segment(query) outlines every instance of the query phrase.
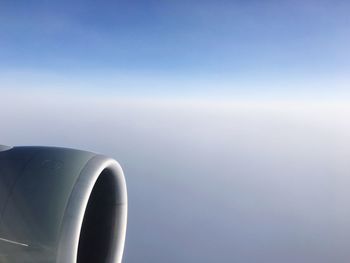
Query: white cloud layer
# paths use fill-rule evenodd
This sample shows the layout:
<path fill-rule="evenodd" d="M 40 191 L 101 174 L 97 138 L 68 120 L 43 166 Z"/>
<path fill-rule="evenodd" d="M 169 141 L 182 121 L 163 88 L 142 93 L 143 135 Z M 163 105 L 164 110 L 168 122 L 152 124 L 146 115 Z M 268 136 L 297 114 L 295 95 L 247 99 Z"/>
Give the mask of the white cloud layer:
<path fill-rule="evenodd" d="M 346 102 L 306 101 L 208 101 L 141 99 L 119 98 L 103 96 L 99 97 L 61 94 L 19 93 L 9 91 L 1 95 L 0 114 L 1 124 L 0 135 L 1 143 L 12 145 L 52 145 L 86 149 L 114 156 L 123 166 L 128 182 L 130 205 L 129 223 L 125 262 L 178 262 L 236 262 L 255 263 L 260 262 L 281 263 L 348 263 L 350 256 L 348 247 L 350 240 L 350 168 L 349 164 L 350 148 L 350 107 Z"/>

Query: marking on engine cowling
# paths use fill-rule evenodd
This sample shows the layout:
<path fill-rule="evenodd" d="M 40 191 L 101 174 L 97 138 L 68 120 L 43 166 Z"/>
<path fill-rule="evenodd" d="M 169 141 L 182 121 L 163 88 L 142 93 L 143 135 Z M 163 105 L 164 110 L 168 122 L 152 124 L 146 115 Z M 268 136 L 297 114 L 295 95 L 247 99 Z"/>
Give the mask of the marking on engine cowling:
<path fill-rule="evenodd" d="M 16 245 L 22 246 L 25 247 L 29 247 L 29 245 L 27 244 L 22 243 L 6 239 L 2 238 L 0 238 L 0 242 L 1 241 L 9 243 Z"/>

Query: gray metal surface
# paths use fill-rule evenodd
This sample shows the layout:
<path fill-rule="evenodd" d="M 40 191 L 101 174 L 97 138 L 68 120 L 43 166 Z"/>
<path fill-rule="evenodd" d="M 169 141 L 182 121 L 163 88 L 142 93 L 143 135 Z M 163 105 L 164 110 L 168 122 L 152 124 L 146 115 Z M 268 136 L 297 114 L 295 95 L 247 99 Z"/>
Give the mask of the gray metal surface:
<path fill-rule="evenodd" d="M 117 162 L 107 157 L 87 152 L 61 148 L 37 147 L 2 147 L 0 153 L 0 263 L 38 263 L 43 262 L 52 263 L 96 262 L 107 263 L 121 262 L 125 237 L 127 212 L 127 198 L 125 181 L 122 170 Z"/>
<path fill-rule="evenodd" d="M 11 147 L 3 145 L 0 145 L 0 152 L 3 151 L 5 151 L 11 149 Z"/>

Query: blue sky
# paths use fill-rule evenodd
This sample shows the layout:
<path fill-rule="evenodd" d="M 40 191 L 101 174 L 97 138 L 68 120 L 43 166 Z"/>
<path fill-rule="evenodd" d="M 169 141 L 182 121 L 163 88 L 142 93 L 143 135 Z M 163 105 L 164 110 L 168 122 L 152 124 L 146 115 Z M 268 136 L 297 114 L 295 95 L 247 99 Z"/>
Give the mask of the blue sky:
<path fill-rule="evenodd" d="M 350 256 L 349 162 L 350 148 L 350 76 L 350 3 L 346 1 L 249 1 L 184 1 L 180 0 L 166 1 L 0 1 L 0 119 L 3 124 L 0 130 L 0 145 L 50 145 L 84 149 L 102 153 L 117 159 L 124 169 L 128 184 L 129 208 L 127 240 L 124 262 L 151 262 L 160 263 L 197 262 L 348 263 Z"/>
<path fill-rule="evenodd" d="M 267 94 L 279 96 L 326 95 L 343 96 L 349 83 L 350 55 L 349 49 L 350 39 L 350 4 L 345 1 L 156 1 L 0 1 L 0 78 L 5 88 L 31 88 L 41 86 L 53 89 L 74 87 L 78 89 L 93 90 L 105 89 L 117 93 L 162 96 L 191 95 L 195 96 L 208 95 L 238 96 L 243 94 L 250 96 Z M 66 85 L 54 85 L 61 82 Z"/>

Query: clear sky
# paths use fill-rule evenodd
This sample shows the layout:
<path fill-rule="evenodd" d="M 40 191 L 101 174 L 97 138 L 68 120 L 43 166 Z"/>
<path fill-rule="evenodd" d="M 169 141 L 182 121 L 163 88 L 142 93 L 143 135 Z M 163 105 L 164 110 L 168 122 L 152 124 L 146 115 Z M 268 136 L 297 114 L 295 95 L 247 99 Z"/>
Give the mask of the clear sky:
<path fill-rule="evenodd" d="M 48 145 L 84 149 L 102 153 L 117 159 L 124 169 L 128 185 L 129 207 L 127 239 L 124 262 L 181 263 L 262 263 L 348 263 L 350 258 L 350 191 L 350 121 L 350 1 L 296 0 L 195 1 L 191 0 L 137 1 L 133 0 L 97 1 L 28 1 L 0 1 L 0 145 Z"/>
<path fill-rule="evenodd" d="M 135 96 L 230 96 L 290 96 L 299 97 L 328 96 L 343 97 L 348 94 L 350 62 L 350 17 L 350 5 L 348 1 L 318 1 L 312 0 L 294 1 L 196 1 L 192 0 L 166 1 L 104 1 L 0 1 L 0 88 L 84 89 L 93 91 L 104 89 L 119 94 Z"/>

